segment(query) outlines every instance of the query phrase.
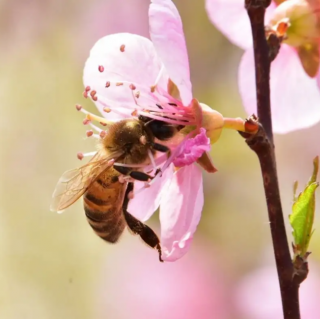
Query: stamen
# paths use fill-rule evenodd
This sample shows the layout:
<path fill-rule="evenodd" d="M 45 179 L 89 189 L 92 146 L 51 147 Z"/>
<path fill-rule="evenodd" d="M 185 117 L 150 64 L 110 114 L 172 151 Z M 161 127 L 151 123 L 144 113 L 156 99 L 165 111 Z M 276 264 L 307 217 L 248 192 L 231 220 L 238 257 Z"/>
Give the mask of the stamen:
<path fill-rule="evenodd" d="M 154 92 L 156 87 L 157 87 L 159 80 L 160 82 L 161 77 L 163 74 L 164 69 L 164 65 L 162 64 L 161 68 L 155 81 L 154 85 L 151 86 L 151 92 Z"/>
<path fill-rule="evenodd" d="M 117 81 L 116 86 L 121 86 L 125 83 L 121 82 L 118 82 Z"/>
<path fill-rule="evenodd" d="M 135 168 L 143 168 L 147 166 L 144 164 L 127 164 L 115 162 L 113 165 L 116 166 L 124 167 Z"/>
<path fill-rule="evenodd" d="M 110 87 L 110 82 L 108 80 L 105 85 L 106 88 Z"/>
<path fill-rule="evenodd" d="M 89 121 L 89 125 L 97 132 L 100 133 L 102 130 L 101 129 L 90 122 Z"/>
<path fill-rule="evenodd" d="M 86 153 L 78 152 L 77 155 L 78 159 L 81 160 L 85 157 L 92 156 L 93 156 L 98 152 L 94 151 L 96 152 L 90 152 Z"/>
<path fill-rule="evenodd" d="M 96 115 L 85 110 L 86 109 L 81 108 L 80 111 L 85 114 L 86 114 L 86 120 L 85 118 L 86 124 L 84 123 L 85 125 L 89 123 L 89 121 L 95 120 L 96 121 L 102 123 L 109 124 L 109 125 L 113 123 L 109 121 L 102 117 Z"/>
<path fill-rule="evenodd" d="M 190 119 L 186 118 L 186 120 L 178 120 L 181 118 L 177 117 L 177 121 L 176 119 L 173 119 L 162 116 L 155 115 L 155 113 L 150 113 L 143 111 L 139 111 L 138 113 L 147 117 L 152 118 L 156 120 L 160 120 L 160 121 L 177 125 L 185 125 L 183 126 L 190 125 L 194 125 L 196 124 L 195 121 Z"/>
<path fill-rule="evenodd" d="M 99 72 L 103 72 L 104 71 L 104 67 L 101 65 L 100 64 L 98 68 Z"/>
<path fill-rule="evenodd" d="M 92 137 L 93 138 L 100 139 L 100 135 L 96 134 L 94 134 L 92 130 L 88 130 L 86 133 L 87 137 Z"/>
<path fill-rule="evenodd" d="M 77 103 L 76 108 L 79 112 L 82 108 L 82 106 L 78 104 Z"/>
<path fill-rule="evenodd" d="M 125 51 L 125 46 L 123 43 L 120 47 L 120 51 L 123 52 Z"/>
<path fill-rule="evenodd" d="M 151 151 L 148 149 L 148 154 L 152 165 L 154 170 L 157 170 L 157 168 L 154 157 Z"/>

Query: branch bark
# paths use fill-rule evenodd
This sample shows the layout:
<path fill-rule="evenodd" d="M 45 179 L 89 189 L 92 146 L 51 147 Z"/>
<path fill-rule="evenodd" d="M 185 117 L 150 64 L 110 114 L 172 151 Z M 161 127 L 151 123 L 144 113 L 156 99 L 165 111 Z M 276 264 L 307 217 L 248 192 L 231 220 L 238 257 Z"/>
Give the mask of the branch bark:
<path fill-rule="evenodd" d="M 293 280 L 294 271 L 287 239 L 280 196 L 273 140 L 272 125 L 270 102 L 270 68 L 271 60 L 269 56 L 269 49 L 265 35 L 264 17 L 266 8 L 270 5 L 271 0 L 245 0 L 245 6 L 247 10 L 251 25 L 253 39 L 256 77 L 257 110 L 260 126 L 257 134 L 244 136 L 248 145 L 257 155 L 259 159 L 262 174 L 268 212 L 275 258 L 281 294 L 284 319 L 300 319 L 299 300 L 299 283 Z"/>

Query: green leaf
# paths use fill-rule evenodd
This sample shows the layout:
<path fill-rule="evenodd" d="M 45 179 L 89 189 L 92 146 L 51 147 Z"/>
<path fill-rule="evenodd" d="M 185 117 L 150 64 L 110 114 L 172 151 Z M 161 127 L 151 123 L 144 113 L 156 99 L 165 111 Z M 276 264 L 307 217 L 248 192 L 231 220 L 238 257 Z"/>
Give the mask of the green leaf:
<path fill-rule="evenodd" d="M 294 203 L 292 209 L 292 213 L 289 217 L 290 223 L 293 229 L 294 245 L 293 244 L 295 256 L 299 255 L 301 257 L 307 256 L 307 252 L 309 244 L 313 231 L 313 227 L 315 207 L 315 191 L 319 185 L 316 181 L 319 168 L 319 157 L 316 157 L 313 162 L 314 168 L 312 176 L 306 187 L 302 193 L 301 192 L 297 198 L 294 194 Z M 295 191 L 297 187 L 297 183 L 296 182 L 294 187 Z"/>

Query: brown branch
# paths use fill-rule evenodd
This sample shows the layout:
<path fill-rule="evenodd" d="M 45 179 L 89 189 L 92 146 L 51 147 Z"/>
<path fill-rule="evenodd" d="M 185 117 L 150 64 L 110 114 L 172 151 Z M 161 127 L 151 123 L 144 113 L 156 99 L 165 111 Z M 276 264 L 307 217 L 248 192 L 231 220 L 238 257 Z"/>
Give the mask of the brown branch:
<path fill-rule="evenodd" d="M 246 135 L 246 141 L 249 146 L 258 156 L 261 168 L 270 224 L 273 246 L 281 293 L 284 319 L 300 319 L 299 302 L 299 283 L 293 281 L 294 271 L 290 254 L 286 233 L 281 202 L 278 181 L 274 149 L 272 127 L 270 100 L 270 67 L 271 61 L 269 55 L 269 50 L 265 35 L 264 18 L 265 10 L 270 4 L 270 0 L 245 0 L 245 4 L 250 20 L 253 38 L 255 64 L 257 103 L 258 117 L 261 124 L 258 133 L 251 136 Z"/>

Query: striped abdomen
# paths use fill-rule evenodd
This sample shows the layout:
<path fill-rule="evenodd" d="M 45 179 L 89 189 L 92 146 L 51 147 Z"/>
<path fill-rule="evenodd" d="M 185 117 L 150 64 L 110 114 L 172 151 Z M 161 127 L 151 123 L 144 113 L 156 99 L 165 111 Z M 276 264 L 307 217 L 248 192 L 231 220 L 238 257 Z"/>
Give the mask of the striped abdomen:
<path fill-rule="evenodd" d="M 83 197 L 84 203 L 84 208 L 86 216 L 90 225 L 98 236 L 109 242 L 114 243 L 118 240 L 126 225 L 126 222 L 122 210 L 123 201 L 127 186 L 127 183 L 120 183 L 118 180 L 119 173 L 111 167 L 104 172 L 100 174 L 96 181 L 92 183 L 90 187 Z"/>

